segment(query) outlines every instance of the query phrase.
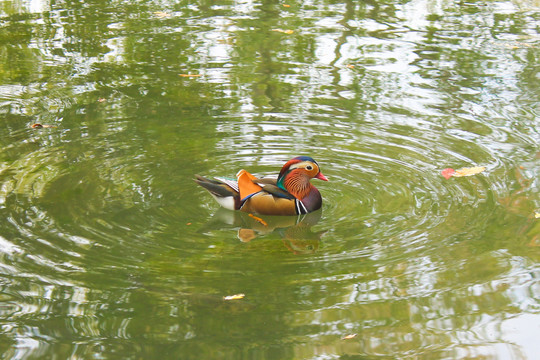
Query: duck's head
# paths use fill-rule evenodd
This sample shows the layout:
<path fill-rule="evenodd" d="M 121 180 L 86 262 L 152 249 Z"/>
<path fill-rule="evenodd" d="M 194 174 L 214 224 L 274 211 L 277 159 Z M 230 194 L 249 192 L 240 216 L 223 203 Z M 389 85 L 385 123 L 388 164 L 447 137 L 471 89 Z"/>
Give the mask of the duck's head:
<path fill-rule="evenodd" d="M 295 179 L 299 182 L 304 182 L 307 180 L 308 184 L 310 179 L 315 178 L 325 181 L 329 181 L 322 173 L 317 162 L 312 158 L 308 156 L 298 156 L 288 161 L 282 168 L 278 177 L 278 186 L 285 190 L 288 190 L 285 183 L 286 179 L 296 183 Z"/>

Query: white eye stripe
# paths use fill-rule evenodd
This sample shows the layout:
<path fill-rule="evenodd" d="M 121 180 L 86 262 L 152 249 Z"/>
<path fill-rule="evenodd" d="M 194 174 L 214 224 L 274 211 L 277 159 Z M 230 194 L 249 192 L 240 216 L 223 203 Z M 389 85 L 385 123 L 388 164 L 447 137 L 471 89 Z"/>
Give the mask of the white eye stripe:
<path fill-rule="evenodd" d="M 289 168 L 291 170 L 299 168 L 304 168 L 308 170 L 312 170 L 314 165 L 310 162 L 309 162 L 306 161 L 291 165 Z"/>

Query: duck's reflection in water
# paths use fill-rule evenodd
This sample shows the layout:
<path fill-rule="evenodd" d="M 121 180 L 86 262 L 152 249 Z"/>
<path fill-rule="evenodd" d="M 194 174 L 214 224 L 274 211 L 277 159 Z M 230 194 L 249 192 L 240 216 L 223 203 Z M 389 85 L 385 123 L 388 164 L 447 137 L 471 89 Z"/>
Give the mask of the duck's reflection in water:
<path fill-rule="evenodd" d="M 273 234 L 279 235 L 286 247 L 295 254 L 308 254 L 313 253 L 318 249 L 320 240 L 322 236 L 326 231 L 313 232 L 311 228 L 318 223 L 322 215 L 321 210 L 303 215 L 295 216 L 265 216 L 257 215 L 236 211 L 232 211 L 221 208 L 214 215 L 212 219 L 204 226 L 203 231 L 230 228 L 236 229 L 238 238 L 243 242 L 249 242 L 257 238 Z"/>

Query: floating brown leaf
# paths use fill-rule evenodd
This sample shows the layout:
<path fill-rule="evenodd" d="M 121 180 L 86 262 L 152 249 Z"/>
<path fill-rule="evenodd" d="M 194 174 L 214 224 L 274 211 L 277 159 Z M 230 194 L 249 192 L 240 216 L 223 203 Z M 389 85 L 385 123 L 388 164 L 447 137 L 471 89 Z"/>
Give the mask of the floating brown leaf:
<path fill-rule="evenodd" d="M 294 32 L 294 30 L 289 30 L 291 29 L 285 30 L 281 29 L 277 28 L 279 29 L 273 29 L 270 31 L 278 32 L 286 34 L 293 34 Z"/>
<path fill-rule="evenodd" d="M 236 300 L 243 299 L 245 296 L 245 294 L 234 294 L 236 295 L 224 296 L 223 299 L 226 300 Z"/>
<path fill-rule="evenodd" d="M 36 123 L 31 125 L 31 128 L 37 129 L 42 128 L 54 128 L 57 126 L 45 124 Z"/>

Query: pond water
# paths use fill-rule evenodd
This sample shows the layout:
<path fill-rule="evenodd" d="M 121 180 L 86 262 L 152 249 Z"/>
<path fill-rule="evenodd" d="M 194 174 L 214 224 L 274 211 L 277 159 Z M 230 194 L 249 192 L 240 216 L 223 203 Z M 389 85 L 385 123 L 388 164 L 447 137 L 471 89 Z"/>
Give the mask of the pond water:
<path fill-rule="evenodd" d="M 539 0 L 463 1 L 430 0 L 334 1 L 330 0 L 88 1 L 11 0 L 0 3 L 0 356 L 5 359 L 352 359 L 381 358 L 448 359 L 531 359 L 538 355 L 540 327 L 540 15 Z M 300 154 L 314 157 L 330 182 L 313 181 L 323 195 L 323 209 L 304 218 L 264 218 L 266 225 L 249 216 L 220 209 L 208 193 L 193 182 L 193 175 L 231 176 L 242 168 L 259 175 L 275 175 L 286 161 Z M 442 169 L 484 166 L 486 170 L 474 176 L 443 178 Z M 226 301 L 222 297 L 242 293 L 245 298 Z"/>

